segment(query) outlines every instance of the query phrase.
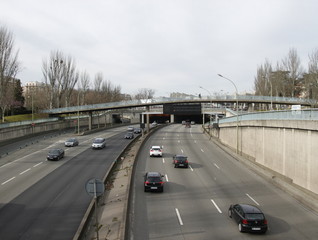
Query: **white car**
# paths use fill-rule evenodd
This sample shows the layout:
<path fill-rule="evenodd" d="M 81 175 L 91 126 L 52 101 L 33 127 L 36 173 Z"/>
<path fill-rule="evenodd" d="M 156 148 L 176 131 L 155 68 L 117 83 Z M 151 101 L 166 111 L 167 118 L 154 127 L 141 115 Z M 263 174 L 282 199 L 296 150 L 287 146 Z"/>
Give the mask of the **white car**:
<path fill-rule="evenodd" d="M 92 144 L 92 148 L 95 149 L 101 149 L 105 147 L 106 147 L 106 139 L 104 138 L 95 138 L 95 139 Z"/>
<path fill-rule="evenodd" d="M 162 157 L 162 148 L 159 146 L 152 146 L 150 149 L 150 157 L 157 157 L 155 156 L 159 157 Z"/>

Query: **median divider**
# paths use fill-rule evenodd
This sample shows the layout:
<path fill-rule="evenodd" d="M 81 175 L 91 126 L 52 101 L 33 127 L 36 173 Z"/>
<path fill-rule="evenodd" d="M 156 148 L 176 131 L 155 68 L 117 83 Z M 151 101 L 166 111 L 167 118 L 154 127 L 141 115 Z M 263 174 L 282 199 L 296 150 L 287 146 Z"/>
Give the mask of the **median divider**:
<path fill-rule="evenodd" d="M 131 185 L 135 162 L 135 160 L 138 155 L 140 149 L 152 133 L 161 128 L 167 125 L 158 125 L 157 127 L 150 129 L 149 134 L 140 135 L 134 138 L 124 150 L 118 155 L 105 175 L 103 179 L 105 186 L 105 193 L 97 199 L 98 201 L 98 231 L 99 239 L 115 240 L 124 240 L 127 233 L 128 218 L 127 214 L 129 210 L 129 203 L 131 196 L 131 191 L 130 187 Z M 95 212 L 95 199 L 92 199 L 75 235 L 74 235 L 73 240 L 93 239 L 97 235 L 95 221 L 96 217 Z"/>

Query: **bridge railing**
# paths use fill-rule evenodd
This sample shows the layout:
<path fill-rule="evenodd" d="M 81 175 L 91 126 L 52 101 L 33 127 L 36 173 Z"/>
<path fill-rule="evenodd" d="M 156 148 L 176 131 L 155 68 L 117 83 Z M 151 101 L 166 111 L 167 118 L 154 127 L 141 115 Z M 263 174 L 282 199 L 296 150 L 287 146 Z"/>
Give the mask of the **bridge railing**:
<path fill-rule="evenodd" d="M 88 111 L 96 111 L 108 109 L 123 108 L 138 107 L 154 105 L 160 105 L 168 103 L 197 102 L 233 102 L 237 100 L 240 102 L 270 103 L 274 103 L 297 104 L 309 105 L 313 104 L 313 100 L 307 99 L 294 98 L 278 97 L 260 96 L 248 95 L 238 95 L 237 97 L 234 95 L 213 95 L 209 96 L 201 96 L 203 97 L 195 96 L 189 96 L 181 98 L 167 98 L 167 97 L 148 99 L 142 99 L 125 101 L 104 103 L 98 104 L 75 106 L 63 108 L 59 108 L 44 110 L 41 112 L 47 113 L 56 114 L 68 112 L 72 112 L 81 111 L 79 112 Z"/>
<path fill-rule="evenodd" d="M 226 117 L 228 118 L 219 119 L 219 123 L 223 123 L 236 122 L 237 118 L 239 121 L 258 120 L 318 120 L 318 109 L 305 109 L 303 110 L 292 110 L 276 111 L 260 112 L 256 112 L 243 114 L 239 114 L 238 118 L 236 117 L 238 116 Z"/>

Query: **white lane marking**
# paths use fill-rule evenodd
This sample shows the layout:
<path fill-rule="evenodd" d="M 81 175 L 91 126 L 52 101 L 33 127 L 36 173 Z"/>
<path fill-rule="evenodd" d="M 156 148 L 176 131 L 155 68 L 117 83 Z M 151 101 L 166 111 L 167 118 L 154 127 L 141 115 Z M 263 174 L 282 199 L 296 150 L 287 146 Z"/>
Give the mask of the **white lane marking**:
<path fill-rule="evenodd" d="M 183 153 L 183 149 L 181 149 L 182 154 Z"/>
<path fill-rule="evenodd" d="M 180 140 L 178 140 L 178 143 L 180 143 Z"/>
<path fill-rule="evenodd" d="M 246 192 L 246 194 L 252 201 L 258 205 L 261 205 L 259 203 L 248 194 Z"/>
<path fill-rule="evenodd" d="M 220 169 L 218 165 L 214 163 L 214 166 L 219 169 Z"/>
<path fill-rule="evenodd" d="M 192 167 L 191 166 L 190 164 L 189 166 L 192 172 L 193 171 L 194 171 Z"/>
<path fill-rule="evenodd" d="M 212 203 L 213 203 L 215 207 L 218 211 L 219 213 L 223 213 L 222 212 L 213 199 L 210 199 Z"/>
<path fill-rule="evenodd" d="M 183 225 L 183 221 L 182 220 L 178 209 L 176 207 L 175 209 L 180 225 Z"/>
<path fill-rule="evenodd" d="M 201 152 L 205 152 L 203 151 L 205 150 L 201 149 L 200 148 Z"/>
<path fill-rule="evenodd" d="M 11 181 L 17 177 L 13 177 L 9 179 L 1 184 L 2 185 L 3 185 Z"/>
<path fill-rule="evenodd" d="M 31 170 L 31 168 L 28 169 L 18 174 L 21 175 Z"/>
<path fill-rule="evenodd" d="M 195 141 L 194 139 L 194 143 L 197 143 L 196 139 Z"/>
<path fill-rule="evenodd" d="M 162 159 L 163 163 L 165 163 L 165 159 L 163 157 Z"/>
<path fill-rule="evenodd" d="M 34 167 L 36 167 L 44 163 L 42 162 L 39 163 L 33 166 Z"/>
<path fill-rule="evenodd" d="M 10 162 L 0 167 L 1 168 L 5 167 L 12 164 L 14 162 Z"/>
<path fill-rule="evenodd" d="M 167 174 L 165 174 L 166 182 L 170 182 L 169 181 Z"/>

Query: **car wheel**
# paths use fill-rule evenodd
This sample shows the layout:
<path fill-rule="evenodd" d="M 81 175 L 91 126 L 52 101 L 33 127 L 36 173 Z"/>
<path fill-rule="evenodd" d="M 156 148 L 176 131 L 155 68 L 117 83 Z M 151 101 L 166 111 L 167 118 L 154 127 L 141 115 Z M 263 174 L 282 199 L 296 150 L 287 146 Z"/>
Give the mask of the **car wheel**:
<path fill-rule="evenodd" d="M 242 224 L 240 222 L 238 226 L 239 232 L 244 232 L 243 229 Z"/>
<path fill-rule="evenodd" d="M 145 186 L 144 188 L 144 192 L 147 192 L 147 188 Z"/>
<path fill-rule="evenodd" d="M 163 186 L 160 190 L 160 192 L 163 192 Z"/>
<path fill-rule="evenodd" d="M 177 168 L 177 165 L 175 163 L 174 168 Z"/>
<path fill-rule="evenodd" d="M 228 215 L 231 219 L 232 217 L 232 212 L 229 208 L 228 213 Z"/>

